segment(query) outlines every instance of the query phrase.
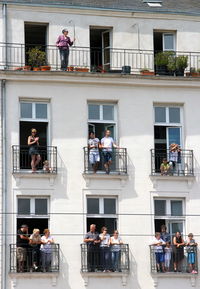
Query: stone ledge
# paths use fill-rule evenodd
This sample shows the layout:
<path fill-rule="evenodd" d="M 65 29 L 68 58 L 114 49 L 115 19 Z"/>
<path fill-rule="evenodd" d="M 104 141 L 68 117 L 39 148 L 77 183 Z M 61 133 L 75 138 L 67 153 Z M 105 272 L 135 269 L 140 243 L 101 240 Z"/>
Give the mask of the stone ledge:
<path fill-rule="evenodd" d="M 126 286 L 127 284 L 127 278 L 129 273 L 127 272 L 81 272 L 81 274 L 84 280 L 84 285 L 87 286 L 88 286 L 89 280 L 89 278 L 113 278 L 120 277 L 122 282 L 122 286 Z"/>

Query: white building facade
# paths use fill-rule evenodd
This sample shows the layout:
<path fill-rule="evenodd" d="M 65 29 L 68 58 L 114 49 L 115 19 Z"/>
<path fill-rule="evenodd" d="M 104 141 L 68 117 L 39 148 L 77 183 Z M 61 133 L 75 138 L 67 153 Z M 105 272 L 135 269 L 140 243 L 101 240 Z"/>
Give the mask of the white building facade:
<path fill-rule="evenodd" d="M 160 1 L 137 1 L 132 7 L 115 7 L 108 3 L 103 8 L 93 3 L 83 6 L 76 4 L 72 7 L 66 0 L 54 5 L 41 0 L 34 3 L 15 2 L 1 3 L 0 27 L 1 31 L 0 65 L 1 93 L 1 159 L 1 289 L 51 287 L 62 289 L 89 288 L 133 288 L 137 289 L 156 288 L 191 288 L 200 286 L 199 275 L 188 273 L 188 249 L 184 247 L 184 259 L 180 273 L 173 272 L 173 265 L 171 260 L 170 272 L 160 273 L 156 270 L 154 250 L 149 247 L 150 241 L 164 223 L 172 237 L 179 230 L 182 234 L 185 241 L 191 231 L 197 243 L 200 243 L 199 224 L 199 164 L 200 160 L 199 141 L 199 99 L 200 83 L 198 78 L 192 77 L 192 71 L 198 74 L 200 55 L 200 16 L 200 4 L 194 3 L 193 9 L 187 11 L 187 1 L 183 1 L 182 10 L 178 13 Z M 16 239 L 17 231 L 23 223 L 28 225 L 30 235 L 34 228 L 39 228 L 42 233 L 45 228 L 49 228 L 56 244 L 54 248 L 50 272 L 33 272 L 28 254 L 25 272 L 18 272 L 16 252 Z M 98 231 L 105 225 L 111 235 L 117 228 L 124 243 L 121 249 L 121 272 L 102 272 L 97 260 L 95 272 L 88 272 L 87 247 L 82 245 L 85 234 L 94 222 Z M 103 136 L 106 129 L 110 130 L 119 148 L 113 151 L 113 162 L 109 176 L 104 172 L 102 155 L 97 173 L 93 174 L 88 159 L 88 133 L 93 131 L 100 140 Z M 153 60 L 158 52 L 171 51 L 177 55 L 187 56 L 187 66 L 182 77 L 171 75 L 159 76 Z M 55 46 L 55 42 L 63 27 L 67 27 L 72 38 L 76 38 L 75 44 L 70 51 L 69 65 L 73 71 L 61 72 L 60 67 L 59 52 Z M 30 162 L 27 147 L 27 139 L 32 128 L 36 128 L 40 139 L 40 152 L 42 160 L 36 173 L 31 173 Z M 51 67 L 51 71 L 26 71 L 25 67 L 29 62 L 26 51 L 36 46 L 45 53 L 47 61 Z M 166 175 L 161 175 L 160 168 L 163 157 L 170 161 L 169 146 L 176 142 L 181 148 L 175 171 Z M 47 159 L 51 168 L 51 173 L 43 173 L 42 162 Z M 140 75 L 140 71 L 145 69 L 158 75 L 146 76 Z M 130 74 L 121 73 L 124 66 L 130 67 Z M 195 268 L 198 272 L 198 249 L 197 247 Z"/>

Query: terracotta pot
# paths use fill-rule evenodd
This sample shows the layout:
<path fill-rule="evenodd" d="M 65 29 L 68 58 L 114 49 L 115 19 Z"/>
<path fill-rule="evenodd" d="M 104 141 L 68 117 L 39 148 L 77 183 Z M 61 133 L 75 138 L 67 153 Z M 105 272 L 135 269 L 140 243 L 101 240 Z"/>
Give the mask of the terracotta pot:
<path fill-rule="evenodd" d="M 67 71 L 74 71 L 74 67 L 72 66 L 71 66 L 67 68 Z"/>
<path fill-rule="evenodd" d="M 14 68 L 15 71 L 19 71 L 23 70 L 23 67 L 18 67 Z"/>
<path fill-rule="evenodd" d="M 190 73 L 192 77 L 199 77 L 200 75 L 198 72 L 192 72 Z"/>
<path fill-rule="evenodd" d="M 40 69 L 41 67 L 41 71 L 47 71 L 51 70 L 51 67 L 49 66 L 41 66 Z"/>
<path fill-rule="evenodd" d="M 149 70 L 145 71 L 141 71 L 141 73 L 140 71 L 141 75 L 154 75 L 154 72 L 148 71 Z"/>
<path fill-rule="evenodd" d="M 33 71 L 40 71 L 42 69 L 39 67 L 33 67 Z"/>
<path fill-rule="evenodd" d="M 31 70 L 31 66 L 25 66 L 21 68 L 23 69 L 22 70 L 26 71 L 30 71 Z"/>
<path fill-rule="evenodd" d="M 79 67 L 75 68 L 75 71 L 84 72 L 89 72 L 89 69 L 87 68 L 77 68 Z"/>

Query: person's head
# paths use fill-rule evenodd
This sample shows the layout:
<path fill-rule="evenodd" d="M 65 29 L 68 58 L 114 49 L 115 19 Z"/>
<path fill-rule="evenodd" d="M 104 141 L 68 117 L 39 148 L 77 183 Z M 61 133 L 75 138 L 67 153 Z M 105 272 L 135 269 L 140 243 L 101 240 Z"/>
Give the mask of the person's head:
<path fill-rule="evenodd" d="M 35 136 L 37 134 L 37 130 L 34 128 L 32 128 L 31 131 L 31 135 Z"/>
<path fill-rule="evenodd" d="M 180 236 L 181 238 L 181 234 L 178 230 L 175 234 L 175 236 L 179 238 Z"/>
<path fill-rule="evenodd" d="M 193 239 L 193 235 L 194 234 L 190 233 L 188 235 L 189 240 L 192 240 Z"/>
<path fill-rule="evenodd" d="M 111 133 L 110 130 L 106 130 L 105 132 L 105 136 L 108 137 L 112 134 Z"/>
<path fill-rule="evenodd" d="M 89 134 L 89 138 L 92 139 L 96 138 L 95 137 L 95 133 L 94 132 L 90 132 Z"/>
<path fill-rule="evenodd" d="M 28 226 L 26 224 L 22 224 L 24 225 L 21 225 L 21 231 L 23 232 L 27 232 L 28 230 Z"/>
<path fill-rule="evenodd" d="M 90 230 L 91 232 L 95 232 L 96 230 L 96 225 L 95 224 L 91 224 L 90 226 Z"/>
<path fill-rule="evenodd" d="M 118 238 L 119 232 L 116 230 L 114 230 L 113 234 L 114 238 Z"/>
<path fill-rule="evenodd" d="M 49 236 L 50 234 L 50 233 L 49 229 L 44 229 L 43 233 L 44 233 L 45 236 Z"/>
<path fill-rule="evenodd" d="M 170 242 L 166 242 L 166 247 L 170 248 L 168 247 L 170 247 Z"/>
<path fill-rule="evenodd" d="M 161 236 L 162 235 L 158 232 L 155 233 L 155 238 L 159 240 Z"/>
<path fill-rule="evenodd" d="M 101 233 L 107 233 L 107 227 L 103 226 L 101 229 Z"/>
<path fill-rule="evenodd" d="M 161 227 L 161 232 L 164 233 L 168 230 L 167 229 L 165 225 L 163 224 Z"/>
<path fill-rule="evenodd" d="M 33 234 L 37 236 L 39 235 L 40 231 L 40 230 L 36 228 L 37 229 L 33 229 Z"/>
<path fill-rule="evenodd" d="M 65 36 L 69 35 L 68 34 L 68 30 L 66 28 L 62 30 L 62 32 L 64 35 Z"/>
<path fill-rule="evenodd" d="M 163 163 L 166 164 L 167 164 L 167 159 L 165 158 L 163 158 Z"/>

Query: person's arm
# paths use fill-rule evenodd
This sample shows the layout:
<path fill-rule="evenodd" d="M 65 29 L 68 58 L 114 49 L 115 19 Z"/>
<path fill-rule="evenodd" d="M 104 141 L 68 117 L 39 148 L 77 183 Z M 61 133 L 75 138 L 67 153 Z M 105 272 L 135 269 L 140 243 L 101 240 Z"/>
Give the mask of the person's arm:
<path fill-rule="evenodd" d="M 20 238 L 25 240 L 29 240 L 29 237 L 24 235 L 20 235 Z"/>
<path fill-rule="evenodd" d="M 114 148 L 119 148 L 119 146 L 115 143 L 113 139 L 112 140 L 112 144 Z"/>
<path fill-rule="evenodd" d="M 177 246 L 176 237 L 174 237 L 173 240 L 173 245 Z"/>
<path fill-rule="evenodd" d="M 86 234 L 84 240 L 82 240 L 86 243 L 95 241 L 91 238 L 89 238 L 88 234 Z"/>
<path fill-rule="evenodd" d="M 61 46 L 59 45 L 60 43 L 60 35 L 57 39 L 56 44 L 57 47 Z"/>
<path fill-rule="evenodd" d="M 69 46 L 72 46 L 75 40 L 73 41 L 72 42 L 69 36 L 68 38 L 68 42 Z"/>

